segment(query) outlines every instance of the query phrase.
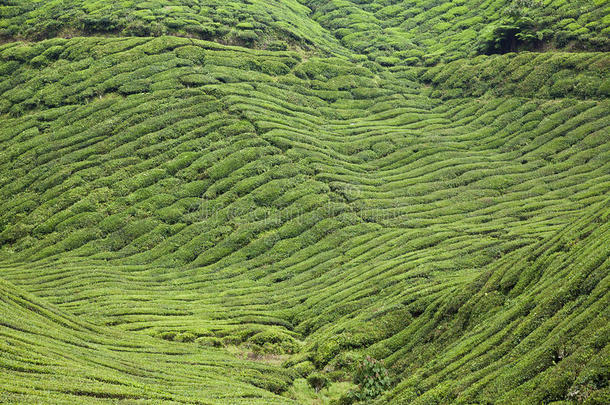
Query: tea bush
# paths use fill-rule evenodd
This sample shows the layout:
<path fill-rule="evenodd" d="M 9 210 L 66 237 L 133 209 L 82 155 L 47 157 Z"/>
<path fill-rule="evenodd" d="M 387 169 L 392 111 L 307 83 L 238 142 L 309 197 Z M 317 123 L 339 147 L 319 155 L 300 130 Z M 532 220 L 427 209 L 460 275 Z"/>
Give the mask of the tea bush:
<path fill-rule="evenodd" d="M 330 384 L 330 380 L 324 374 L 316 372 L 312 373 L 307 376 L 307 381 L 310 387 L 311 387 L 317 392 L 318 392 L 324 388 L 325 388 Z"/>

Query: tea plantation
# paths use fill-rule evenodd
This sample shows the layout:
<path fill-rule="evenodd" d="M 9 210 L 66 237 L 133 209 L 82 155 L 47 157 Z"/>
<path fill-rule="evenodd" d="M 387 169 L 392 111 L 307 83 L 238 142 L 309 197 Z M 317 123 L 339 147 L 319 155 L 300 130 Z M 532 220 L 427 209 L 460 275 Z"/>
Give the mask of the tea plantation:
<path fill-rule="evenodd" d="M 0 1 L 0 404 L 549 404 L 610 404 L 610 4 L 605 0 L 586 1 L 524 0 L 272 1 L 250 0 L 63 1 Z"/>

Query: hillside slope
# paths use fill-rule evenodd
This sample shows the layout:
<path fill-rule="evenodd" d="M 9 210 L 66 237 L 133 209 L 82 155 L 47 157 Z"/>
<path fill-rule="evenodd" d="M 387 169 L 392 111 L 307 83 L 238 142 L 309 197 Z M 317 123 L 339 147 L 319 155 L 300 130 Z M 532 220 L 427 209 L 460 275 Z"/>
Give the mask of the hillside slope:
<path fill-rule="evenodd" d="M 257 402 L 264 403 L 292 403 L 287 399 L 268 392 L 281 390 L 292 379 L 285 371 L 275 367 L 242 361 L 218 350 L 202 348 L 193 345 L 163 342 L 135 333 L 124 333 L 86 323 L 55 308 L 7 282 L 0 280 L 2 320 L 0 330 L 2 337 L 0 356 L 0 388 L 1 403 L 52 403 L 56 404 L 95 403 L 137 399 L 144 403 L 168 402 L 207 404 L 232 404 Z"/>
<path fill-rule="evenodd" d="M 390 54 L 362 50 L 349 44 L 326 24 L 320 8 L 277 1 L 269 10 L 298 13 L 292 39 L 271 28 L 263 41 L 247 43 L 213 35 L 210 42 L 172 26 L 166 3 L 112 3 L 119 22 L 152 13 L 170 36 L 140 37 L 122 27 L 63 39 L 61 28 L 88 33 L 75 25 L 95 2 L 12 3 L 2 9 L 2 22 L 27 31 L 4 31 L 9 41 L 0 47 L 0 333 L 6 338 L 0 351 L 0 401 L 18 403 L 138 402 L 147 403 L 306 403 L 344 397 L 356 364 L 367 355 L 385 361 L 393 385 L 375 400 L 381 403 L 606 403 L 610 394 L 608 307 L 610 280 L 610 143 L 609 56 L 607 52 L 522 52 L 463 59 L 465 45 L 448 52 L 450 63 L 413 67 L 403 54 L 396 63 L 382 59 Z M 59 30 L 42 32 L 53 6 L 81 11 L 66 15 Z M 318 371 L 333 381 L 328 391 L 304 388 L 302 379 Z M 193 2 L 183 11 L 196 27 L 207 25 L 194 15 L 215 18 Z"/>

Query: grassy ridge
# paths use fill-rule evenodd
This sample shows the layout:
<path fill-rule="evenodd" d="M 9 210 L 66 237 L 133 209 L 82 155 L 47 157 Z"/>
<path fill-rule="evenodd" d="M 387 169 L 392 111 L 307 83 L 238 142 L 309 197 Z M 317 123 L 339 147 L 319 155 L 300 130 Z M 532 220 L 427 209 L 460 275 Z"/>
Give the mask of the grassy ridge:
<path fill-rule="evenodd" d="M 33 319 L 32 337 L 46 328 L 58 331 L 38 344 L 49 352 L 67 351 L 56 338 L 74 333 L 57 324 L 52 311 L 76 323 L 75 316 L 93 322 L 83 341 L 103 340 L 99 361 L 82 348 L 69 363 L 51 368 L 46 383 L 27 389 L 31 376 L 18 368 L 29 362 L 25 345 L 13 357 L 3 350 L 8 400 L 73 401 L 75 392 L 44 393 L 60 377 L 64 387 L 77 387 L 98 361 L 109 365 L 109 377 L 93 383 L 97 398 L 214 403 L 290 401 L 290 381 L 319 368 L 336 380 L 348 379 L 355 361 L 366 354 L 385 360 L 398 384 L 379 401 L 393 403 L 498 402 L 603 399 L 607 392 L 605 364 L 608 287 L 608 195 L 610 184 L 608 101 L 602 85 L 582 93 L 583 76 L 596 83 L 604 76 L 607 54 L 557 55 L 528 60 L 512 55 L 484 58 L 464 76 L 463 61 L 425 70 L 354 63 L 340 58 L 306 58 L 295 52 L 246 49 L 186 38 L 105 38 L 93 37 L 4 44 L 0 49 L 0 143 L 0 205 L 1 277 L 38 297 L 45 314 L 17 313 L 15 297 L 5 305 L 11 319 Z M 486 88 L 485 73 L 492 68 L 509 75 L 516 59 L 525 73 L 542 63 L 551 67 L 538 77 L 517 85 L 500 75 L 495 91 Z M 236 358 L 209 346 L 282 359 L 284 368 Z M 147 346 L 142 355 L 113 351 L 112 341 Z M 574 82 L 566 93 L 553 91 L 557 74 Z M 129 377 L 123 356 L 145 371 Z M 84 375 L 71 379 L 61 366 L 82 368 Z M 5 282 L 6 297 L 26 294 Z M 13 322 L 2 332 L 19 341 Z M 173 349 L 181 353 L 181 361 L 172 361 Z M 109 383 L 129 380 L 131 385 Z"/>

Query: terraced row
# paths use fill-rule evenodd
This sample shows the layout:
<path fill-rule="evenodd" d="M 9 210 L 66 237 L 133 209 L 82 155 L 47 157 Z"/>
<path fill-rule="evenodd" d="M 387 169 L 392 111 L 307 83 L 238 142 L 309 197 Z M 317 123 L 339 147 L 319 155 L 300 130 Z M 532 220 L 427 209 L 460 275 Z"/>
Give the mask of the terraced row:
<path fill-rule="evenodd" d="M 2 318 L 0 332 L 2 339 L 0 354 L 0 387 L 0 400 L 4 403 L 44 403 L 67 404 L 79 402 L 96 403 L 137 400 L 143 403 L 158 403 L 235 404 L 256 401 L 267 403 L 291 403 L 289 399 L 280 397 L 269 392 L 285 390 L 292 378 L 289 373 L 277 367 L 243 361 L 214 349 L 175 343 L 171 344 L 134 333 L 126 333 L 94 325 L 67 314 L 11 284 L 0 280 Z"/>
<path fill-rule="evenodd" d="M 448 0 L 354 1 L 329 1 L 309 0 L 304 3 L 313 10 L 312 18 L 337 37 L 345 47 L 385 66 L 404 65 L 422 65 L 431 66 L 443 61 L 451 61 L 484 53 L 501 53 L 526 49 L 559 49 L 608 51 L 610 44 L 608 37 L 610 29 L 608 22 L 609 9 L 606 1 L 573 1 L 551 0 L 539 1 L 517 0 Z"/>
<path fill-rule="evenodd" d="M 159 36 L 176 35 L 271 50 L 300 49 L 319 54 L 350 55 L 357 60 L 368 60 L 385 66 L 406 65 L 432 66 L 442 61 L 450 61 L 483 53 L 501 53 L 525 49 L 544 50 L 548 49 L 606 51 L 610 49 L 608 17 L 610 11 L 606 0 L 586 1 L 472 0 L 332 1 L 310 1 L 300 2 L 289 0 L 270 2 L 258 0 L 222 2 L 214 0 L 162 0 L 142 2 L 85 0 L 53 1 L 29 0 L 10 0 L 0 6 L 0 39 L 43 39 L 81 35 Z"/>
<path fill-rule="evenodd" d="M 18 39 L 42 40 L 57 37 L 71 37 L 79 35 L 148 36 L 175 35 L 216 41 L 221 43 L 276 50 L 285 50 L 289 47 L 318 52 L 346 53 L 337 40 L 317 23 L 309 18 L 310 10 L 297 1 L 289 0 L 274 2 L 256 0 L 238 1 L 199 0 L 195 1 L 167 0 L 141 2 L 125 1 L 71 0 L 63 1 L 21 0 L 17 1 L 9 0 L 0 4 L 0 38 L 7 40 Z"/>
<path fill-rule="evenodd" d="M 434 90 L 431 95 L 435 97 L 452 98 L 462 98 L 466 96 L 481 96 L 488 94 L 495 96 L 514 96 L 542 98 L 562 98 L 599 99 L 607 98 L 610 93 L 610 70 L 607 53 L 539 53 L 521 52 L 489 57 L 483 56 L 471 59 L 462 59 L 445 65 L 441 64 L 431 69 L 421 69 L 421 80 L 434 85 Z"/>

